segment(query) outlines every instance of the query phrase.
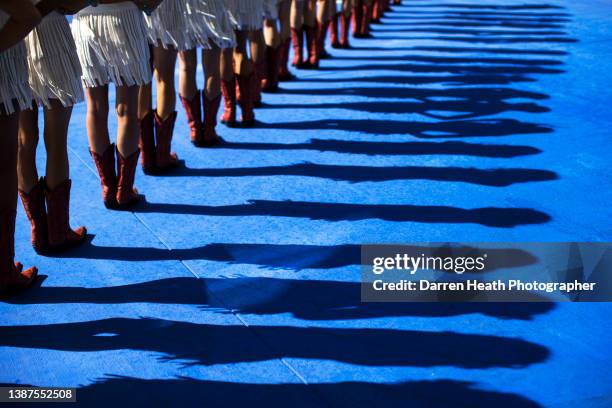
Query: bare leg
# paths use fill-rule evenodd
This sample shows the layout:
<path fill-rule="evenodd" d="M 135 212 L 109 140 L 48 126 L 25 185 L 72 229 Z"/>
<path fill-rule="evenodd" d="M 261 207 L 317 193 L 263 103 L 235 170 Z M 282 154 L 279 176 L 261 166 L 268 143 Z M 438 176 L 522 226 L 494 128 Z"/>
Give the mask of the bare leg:
<path fill-rule="evenodd" d="M 16 211 L 17 189 L 18 185 L 17 178 L 18 133 L 19 131 L 19 114 L 15 113 L 8 115 L 0 114 L 0 125 L 3 135 L 0 139 L 0 191 L 3 191 L 0 195 L 0 210 Z M 2 270 L 2 274 L 8 271 Z"/>
<path fill-rule="evenodd" d="M 0 112 L 0 128 L 3 134 L 0 138 L 0 190 L 3 194 L 0 194 L 0 292 L 12 290 L 19 290 L 27 288 L 34 280 L 37 274 L 37 268 L 32 268 L 22 272 L 22 266 L 14 265 L 14 234 L 18 187 L 17 174 L 18 138 L 19 126 L 19 113 L 14 113 L 10 115 L 5 115 Z"/>
<path fill-rule="evenodd" d="M 18 159 L 17 165 L 18 183 L 19 189 L 24 192 L 29 193 L 38 181 L 38 174 L 36 164 L 36 151 L 39 139 L 38 116 L 38 107 L 34 104 L 32 109 L 22 110 L 19 115 Z"/>
<path fill-rule="evenodd" d="M 269 47 L 276 48 L 279 46 L 281 41 L 279 32 L 277 28 L 277 20 L 267 20 L 267 18 L 264 22 L 264 31 L 265 45 Z"/>
<path fill-rule="evenodd" d="M 197 92 L 196 72 L 197 68 L 197 54 L 195 49 L 179 52 L 179 95 L 184 98 L 190 100 L 196 96 Z"/>
<path fill-rule="evenodd" d="M 205 84 L 205 93 L 207 98 L 211 100 L 220 95 L 221 91 L 221 49 L 214 47 L 211 49 L 202 49 L 202 59 L 204 68 Z"/>
<path fill-rule="evenodd" d="M 221 49 L 215 46 L 211 49 L 206 49 L 202 50 L 202 59 L 204 67 L 205 83 L 205 89 L 203 98 L 204 112 L 204 128 L 202 146 L 204 147 L 216 145 L 222 141 L 216 133 L 217 117 L 220 104 L 221 86 Z"/>
<path fill-rule="evenodd" d="M 290 12 L 290 27 L 294 29 L 301 29 L 303 24 L 304 7 L 296 1 L 292 1 Z"/>
<path fill-rule="evenodd" d="M 44 138 L 47 155 L 46 172 L 46 179 L 47 187 L 53 189 L 61 183 L 69 178 L 69 167 L 67 146 L 68 128 L 72 112 L 72 107 L 64 107 L 58 99 L 50 99 L 51 109 L 44 108 Z"/>
<path fill-rule="evenodd" d="M 154 58 L 154 70 L 157 88 L 157 114 L 163 119 L 165 119 L 175 112 L 176 108 L 175 81 L 175 68 L 177 56 L 177 51 L 173 49 L 166 49 L 162 47 L 155 47 L 153 52 Z"/>
<path fill-rule="evenodd" d="M 254 64 L 260 64 L 264 57 L 264 53 L 265 43 L 263 34 L 262 30 L 249 31 L 248 36 L 250 44 L 251 58 Z"/>
<path fill-rule="evenodd" d="M 138 97 L 139 86 L 118 86 L 116 89 L 116 111 L 118 120 L 117 135 L 117 148 L 122 156 L 126 158 L 130 156 L 138 150 L 139 135 L 138 132 L 139 126 L 137 117 Z"/>
<path fill-rule="evenodd" d="M 152 82 L 144 85 L 140 86 L 139 90 L 138 105 L 138 118 L 142 120 L 153 110 L 152 97 Z"/>
<path fill-rule="evenodd" d="M 243 76 L 249 76 L 253 70 L 252 62 L 249 58 L 247 51 L 247 32 L 243 31 L 236 31 L 236 38 L 237 44 L 234 50 L 235 72 L 236 73 Z"/>
<path fill-rule="evenodd" d="M 91 150 L 99 155 L 103 154 L 110 144 L 108 128 L 108 116 L 109 112 L 108 97 L 108 85 L 98 87 L 86 88 L 87 106 L 87 117 L 86 122 L 89 144 Z"/>

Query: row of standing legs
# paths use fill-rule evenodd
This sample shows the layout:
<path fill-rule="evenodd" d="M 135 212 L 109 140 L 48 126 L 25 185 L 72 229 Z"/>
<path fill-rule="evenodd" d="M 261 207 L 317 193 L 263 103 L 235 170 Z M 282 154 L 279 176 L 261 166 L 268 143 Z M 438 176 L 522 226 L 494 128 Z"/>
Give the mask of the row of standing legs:
<path fill-rule="evenodd" d="M 391 3 L 399 4 L 401 0 L 344 0 L 339 13 L 331 0 L 307 0 L 303 2 L 284 1 L 279 4 L 279 21 L 265 20 L 263 30 L 236 31 L 236 48 L 214 48 L 202 50 L 205 81 L 204 90 L 198 90 L 196 83 L 197 53 L 195 49 L 182 51 L 156 46 L 152 47 L 152 64 L 157 90 L 156 110 L 153 107 L 151 86 L 117 86 L 115 109 L 118 121 L 116 144 L 111 142 L 108 129 L 109 101 L 109 85 L 86 88 L 87 108 L 87 129 L 90 151 L 100 177 L 103 202 L 108 209 L 126 209 L 141 199 L 133 183 L 139 160 L 146 175 L 162 173 L 178 166 L 178 156 L 170 150 L 177 115 L 174 69 L 178 58 L 180 70 L 178 94 L 188 120 L 191 142 L 198 147 L 213 147 L 223 141 L 216 131 L 217 117 L 223 95 L 224 109 L 220 120 L 228 126 L 255 126 L 254 108 L 261 103 L 261 92 L 277 92 L 279 82 L 294 79 L 288 68 L 290 41 L 294 51 L 293 66 L 305 69 L 317 69 L 320 59 L 330 57 L 323 48 L 329 31 L 332 48 L 349 48 L 349 25 L 355 38 L 368 38 L 370 22 L 379 20 Z M 0 268 L 11 273 L 0 274 L 0 292 L 18 290 L 29 285 L 37 275 L 36 267 L 24 270 L 22 265 L 14 262 L 14 235 L 17 194 L 21 198 L 27 218 L 30 222 L 32 247 L 39 253 L 51 253 L 73 247 L 83 242 L 87 232 L 85 227 L 71 228 L 69 212 L 71 181 L 69 177 L 67 138 L 72 107 L 64 107 L 58 100 L 51 100 L 51 108 L 43 108 L 44 122 L 43 136 L 47 152 L 46 175 L 40 179 L 36 169 L 36 150 L 39 139 L 38 119 L 39 111 L 37 107 L 10 115 L 0 115 L 0 127 L 16 137 L 3 137 L 0 152 L 0 182 L 7 193 L 0 198 Z M 237 121 L 237 105 L 243 116 Z"/>

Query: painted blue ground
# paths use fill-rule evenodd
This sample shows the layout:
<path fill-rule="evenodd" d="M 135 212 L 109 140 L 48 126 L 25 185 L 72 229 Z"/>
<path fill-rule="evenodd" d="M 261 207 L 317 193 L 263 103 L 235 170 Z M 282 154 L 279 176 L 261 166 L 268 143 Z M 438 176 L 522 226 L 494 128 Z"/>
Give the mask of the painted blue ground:
<path fill-rule="evenodd" d="M 542 1 L 406 0 L 374 30 L 375 40 L 353 40 L 354 50 L 334 52 L 318 72 L 299 71 L 300 81 L 283 84 L 284 93 L 265 96 L 266 106 L 256 111 L 262 126 L 254 130 L 219 129 L 229 143 L 220 150 L 197 150 L 189 144 L 185 116 L 179 112 L 175 148 L 187 166 L 166 178 L 138 175 L 137 186 L 147 199 L 135 212 L 110 212 L 102 207 L 97 176 L 87 152 L 83 105 L 76 108 L 70 131 L 73 195 L 72 225 L 86 224 L 92 235 L 89 244 L 60 258 L 37 258 L 29 246 L 29 232 L 23 212 L 18 217 L 17 254 L 25 264 L 36 263 L 47 277 L 41 287 L 0 306 L 0 383 L 80 387 L 78 400 L 102 407 L 120 397 L 131 405 L 244 406 L 409 406 L 612 407 L 611 323 L 609 304 L 359 304 L 359 244 L 367 242 L 482 241 L 608 241 L 612 240 L 609 137 L 612 123 L 609 80 L 612 45 L 609 2 L 593 0 L 585 2 Z"/>

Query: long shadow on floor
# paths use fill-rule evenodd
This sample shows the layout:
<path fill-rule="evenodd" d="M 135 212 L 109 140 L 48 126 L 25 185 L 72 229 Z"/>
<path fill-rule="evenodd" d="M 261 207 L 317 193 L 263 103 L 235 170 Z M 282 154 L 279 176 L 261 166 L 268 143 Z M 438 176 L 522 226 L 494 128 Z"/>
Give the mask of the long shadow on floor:
<path fill-rule="evenodd" d="M 444 99 L 455 101 L 500 103 L 505 100 L 518 98 L 525 99 L 541 100 L 550 99 L 549 95 L 537 92 L 526 91 L 504 87 L 479 87 L 459 88 L 431 89 L 407 87 L 381 87 L 377 86 L 365 87 L 335 87 L 315 88 L 311 87 L 298 89 L 289 89 L 283 90 L 284 94 L 312 96 L 359 96 L 373 98 L 391 98 L 410 99 L 435 102 Z"/>
<path fill-rule="evenodd" d="M 531 82 L 535 82 L 535 79 L 522 75 L 492 74 L 482 75 L 466 74 L 464 75 L 459 74 L 455 75 L 382 75 L 360 76 L 341 77 L 337 76 L 329 77 L 301 77 L 299 82 L 335 83 L 342 82 L 363 83 L 363 82 L 376 84 L 387 83 L 406 85 L 438 84 L 446 86 L 490 85 L 509 85 L 514 83 Z M 287 90 L 281 87 L 281 92 Z"/>
<path fill-rule="evenodd" d="M 353 110 L 377 114 L 381 113 L 396 114 L 418 114 L 428 118 L 447 120 L 461 120 L 474 119 L 509 112 L 543 113 L 551 111 L 549 108 L 533 103 L 510 103 L 481 100 L 469 101 L 449 101 L 439 102 L 430 100 L 425 102 L 405 102 L 401 101 L 371 102 L 347 102 L 298 104 L 286 103 L 267 106 L 276 110 L 287 109 L 291 110 L 304 109 L 318 109 L 326 111 L 334 109 Z"/>
<path fill-rule="evenodd" d="M 511 228 L 519 225 L 538 224 L 549 222 L 550 216 L 540 211 L 527 208 L 512 208 L 488 207 L 469 209 L 447 206 L 433 206 L 337 203 L 286 201 L 256 200 L 249 200 L 247 204 L 242 204 L 219 206 L 193 205 L 187 204 L 141 203 L 133 211 L 141 213 L 184 214 L 218 216 L 260 216 L 302 218 L 313 220 L 332 221 L 355 221 L 369 219 L 376 219 L 395 222 L 478 224 L 490 227 L 505 228 Z"/>
<path fill-rule="evenodd" d="M 123 405 L 134 407 L 171 406 L 194 407 L 245 407 L 255 404 L 259 407 L 288 407 L 301 408 L 324 407 L 381 407 L 396 408 L 409 406 L 416 408 L 447 408 L 461 402 L 461 406 L 475 408 L 540 408 L 539 404 L 520 395 L 498 391 L 479 389 L 475 383 L 464 381 L 448 380 L 416 381 L 381 384 L 363 382 L 311 383 L 258 384 L 199 380 L 186 377 L 162 380 L 152 380 L 115 376 L 110 376 L 78 389 L 77 393 L 79 402 L 89 407 L 107 407 L 110 401 L 121 401 Z"/>
<path fill-rule="evenodd" d="M 523 56 L 527 55 L 562 56 L 568 55 L 567 51 L 560 50 L 538 49 L 497 48 L 489 47 L 443 46 L 421 45 L 422 46 L 400 47 L 385 48 L 383 47 L 353 46 L 352 49 L 356 51 L 377 51 L 381 52 L 390 51 L 396 52 L 401 51 L 422 51 L 440 53 L 474 53 L 481 54 L 504 55 L 518 55 Z"/>
<path fill-rule="evenodd" d="M 375 37 L 379 40 L 387 41 L 398 40 L 425 41 L 436 41 L 465 43 L 480 44 L 532 44 L 547 43 L 551 44 L 568 43 L 574 43 L 578 40 L 566 37 L 539 37 L 535 36 L 509 37 L 495 37 L 461 36 L 415 36 L 407 35 L 403 36 L 393 35 L 388 35 L 379 32 Z"/>
<path fill-rule="evenodd" d="M 361 72 L 368 71 L 382 71 L 386 70 L 399 72 L 422 73 L 442 73 L 464 75 L 470 74 L 475 75 L 517 75 L 540 74 L 556 74 L 563 73 L 563 70 L 555 68 L 548 68 L 540 66 L 498 65 L 465 65 L 449 64 L 445 65 L 440 63 L 424 64 L 396 63 L 368 63 L 351 66 L 322 66 L 319 70 L 323 72 L 345 71 L 349 69 Z M 385 40 L 401 39 L 388 36 Z M 363 60 L 370 60 L 364 56 Z M 458 42 L 461 39 L 456 37 Z"/>
<path fill-rule="evenodd" d="M 426 33 L 448 35 L 466 35 L 475 36 L 518 35 L 543 36 L 566 36 L 567 32 L 560 30 L 542 29 L 541 27 L 535 26 L 528 30 L 504 29 L 465 28 L 454 28 L 428 27 L 416 28 L 406 24 L 401 28 L 398 26 L 381 26 L 374 26 L 372 31 L 375 35 L 379 33 Z"/>
<path fill-rule="evenodd" d="M 560 60 L 538 59 L 501 58 L 469 57 L 431 56 L 406 54 L 404 55 L 395 53 L 392 55 L 373 55 L 361 56 L 352 54 L 333 56 L 334 60 L 341 61 L 350 61 L 354 60 L 365 61 L 410 61 L 443 64 L 475 64 L 482 65 L 489 64 L 493 65 L 497 64 L 502 65 L 535 66 L 550 65 L 552 66 L 564 64 Z"/>
<path fill-rule="evenodd" d="M 408 135 L 423 139 L 442 139 L 472 137 L 494 137 L 552 133 L 554 128 L 541 124 L 526 122 L 514 119 L 500 118 L 493 118 L 489 119 L 463 120 L 451 120 L 436 122 L 386 120 L 351 119 L 325 119 L 310 121 L 265 123 L 261 121 L 257 123 L 258 128 L 267 129 L 342 131 L 360 133 L 368 133 L 380 135 Z"/>
<path fill-rule="evenodd" d="M 351 282 L 253 277 L 223 278 L 186 278 L 170 278 L 132 284 L 96 288 L 76 287 L 58 287 L 42 286 L 10 300 L 10 304 L 60 304 L 64 303 L 105 304 L 145 303 L 198 305 L 208 310 L 215 310 L 221 313 L 229 313 L 228 309 L 235 313 L 257 315 L 267 315 L 288 313 L 300 319 L 315 321 L 367 319 L 390 317 L 444 317 L 477 314 L 502 319 L 530 320 L 537 316 L 551 311 L 555 306 L 536 296 L 529 298 L 535 302 L 515 303 L 439 302 L 431 303 L 377 303 L 361 301 L 361 282 Z"/>
<path fill-rule="evenodd" d="M 0 346 L 81 352 L 121 350 L 136 350 L 161 353 L 160 360 L 183 362 L 187 365 L 207 365 L 265 361 L 274 358 L 297 358 L 335 361 L 364 366 L 456 367 L 467 369 L 482 369 L 496 367 L 519 369 L 547 360 L 551 352 L 545 347 L 522 339 L 489 335 L 385 329 L 336 328 L 250 325 L 248 329 L 244 325 L 233 326 L 194 323 L 151 318 L 112 318 L 102 320 L 72 323 L 18 326 L 0 326 Z M 274 349 L 274 354 L 254 342 L 250 329 Z"/>
<path fill-rule="evenodd" d="M 548 170 L 500 168 L 496 169 L 484 169 L 452 167 L 396 166 L 383 167 L 379 166 L 359 166 L 318 164 L 306 162 L 292 165 L 280 166 L 229 168 L 202 168 L 198 169 L 188 168 L 181 168 L 170 175 L 174 177 L 224 177 L 283 176 L 294 176 L 313 177 L 353 183 L 389 181 L 396 180 L 427 180 L 447 182 L 461 182 L 496 187 L 506 187 L 514 184 L 521 183 L 549 181 L 558 179 L 557 174 Z"/>
<path fill-rule="evenodd" d="M 512 158 L 522 156 L 540 154 L 541 150 L 532 146 L 518 145 L 484 144 L 460 142 L 387 142 L 321 139 L 312 138 L 308 142 L 296 143 L 274 143 L 226 142 L 219 148 L 228 149 L 234 149 L 254 151 L 269 150 L 309 150 L 323 152 L 332 152 L 350 154 L 379 155 L 449 155 L 500 158 Z"/>
<path fill-rule="evenodd" d="M 503 11 L 504 14 L 509 14 L 513 11 L 522 10 L 563 10 L 564 7 L 556 5 L 541 3 L 529 4 L 507 5 L 494 4 L 490 3 L 477 4 L 463 3 L 427 3 L 423 4 L 419 2 L 415 3 L 405 3 L 393 9 L 399 11 L 404 10 L 412 14 L 414 8 L 445 8 L 456 9 L 479 10 L 496 10 Z"/>
<path fill-rule="evenodd" d="M 251 264 L 273 269 L 289 269 L 293 270 L 316 269 L 328 269 L 360 265 L 361 246 L 356 244 L 321 245 L 273 244 L 264 244 L 216 243 L 194 248 L 182 249 L 151 248 L 99 246 L 91 244 L 93 238 L 90 234 L 86 243 L 80 247 L 55 255 L 60 258 L 99 259 L 115 260 L 135 262 L 142 261 L 187 260 L 206 260 L 236 264 Z M 459 252 L 463 256 L 477 257 L 487 253 L 489 257 L 486 271 L 509 268 L 516 268 L 535 264 L 539 260 L 529 252 L 511 248 L 479 248 L 467 246 L 453 249 L 443 246 L 436 251 L 437 256 L 456 256 Z M 429 248 L 411 245 L 404 247 L 414 253 L 421 253 Z"/>
<path fill-rule="evenodd" d="M 533 29 L 560 29 L 564 28 L 563 22 L 569 21 L 562 19 L 543 19 L 544 21 L 537 19 L 517 19 L 516 21 L 503 19 L 493 19 L 489 18 L 485 19 L 472 18 L 461 19 L 461 17 L 448 14 L 449 15 L 439 15 L 428 17 L 417 17 L 402 19 L 403 21 L 397 22 L 398 19 L 385 19 L 383 26 L 373 26 L 377 29 L 389 27 L 393 29 L 396 27 L 429 27 L 433 26 L 440 27 L 456 27 L 460 28 L 469 27 L 488 27 L 518 29 L 532 30 Z M 461 20 L 459 21 L 451 21 L 453 20 Z"/>

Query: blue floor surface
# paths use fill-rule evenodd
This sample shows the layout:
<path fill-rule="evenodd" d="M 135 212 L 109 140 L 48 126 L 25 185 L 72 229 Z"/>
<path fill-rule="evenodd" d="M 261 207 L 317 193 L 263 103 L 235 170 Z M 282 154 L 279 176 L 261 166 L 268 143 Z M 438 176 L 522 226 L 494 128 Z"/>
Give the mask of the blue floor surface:
<path fill-rule="evenodd" d="M 70 129 L 70 154 L 73 183 L 72 225 L 86 225 L 91 235 L 87 245 L 56 258 L 35 256 L 29 245 L 29 229 L 23 211 L 18 216 L 16 253 L 24 265 L 36 264 L 46 278 L 39 287 L 0 306 L 0 383 L 79 387 L 78 400 L 92 407 L 121 403 L 131 406 L 204 406 L 569 407 L 612 407 L 612 307 L 608 304 L 360 304 L 359 245 L 363 243 L 402 243 L 435 241 L 611 241 L 612 197 L 610 165 L 612 29 L 610 3 L 603 0 L 573 2 L 557 0 L 406 0 L 373 28 L 374 39 L 354 40 L 352 50 L 335 50 L 319 71 L 297 71 L 299 81 L 282 83 L 282 93 L 265 96 L 265 105 L 256 111 L 260 127 L 250 130 L 218 128 L 228 143 L 218 150 L 196 149 L 190 145 L 184 112 L 179 112 L 174 146 L 186 166 L 162 178 L 137 175 L 137 186 L 147 199 L 132 212 L 111 212 L 102 206 L 98 179 L 87 149 L 84 104 L 76 107 Z"/>

